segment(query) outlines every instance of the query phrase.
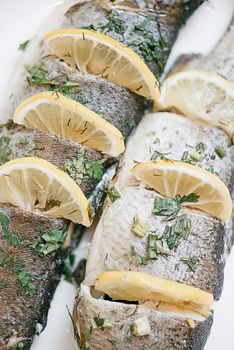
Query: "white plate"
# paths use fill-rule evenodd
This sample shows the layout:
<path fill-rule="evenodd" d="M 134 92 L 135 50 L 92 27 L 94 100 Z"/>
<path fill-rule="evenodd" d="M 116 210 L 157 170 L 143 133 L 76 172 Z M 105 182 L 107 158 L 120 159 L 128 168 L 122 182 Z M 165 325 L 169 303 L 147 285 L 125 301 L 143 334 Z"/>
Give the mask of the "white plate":
<path fill-rule="evenodd" d="M 39 27 L 54 7 L 63 2 L 56 0 L 42 0 L 38 1 L 24 0 L 17 1 L 12 0 L 0 1 L 0 41 L 1 45 L 0 66 L 1 67 L 0 74 L 1 79 L 0 84 L 0 107 L 6 95 L 4 95 L 8 82 L 14 71 L 21 54 L 18 48 L 19 44 L 33 36 Z M 232 16 L 234 8 L 234 0 L 211 0 L 203 5 L 203 10 L 196 14 L 190 22 L 189 26 L 181 34 L 179 39 L 175 45 L 167 66 L 169 68 L 175 58 L 181 53 L 201 52 L 205 54 L 209 52 L 215 44 L 217 40 L 223 33 L 227 23 Z M 31 350 L 72 350 L 76 349 L 73 339 L 72 329 L 66 306 L 71 310 L 75 293 L 75 287 L 64 281 L 57 290 L 49 313 L 48 326 L 39 337 L 36 338 Z M 215 319 L 211 334 L 207 344 L 205 350 L 234 350 L 234 336 L 233 332 L 234 318 L 234 252 L 228 259 L 225 271 L 225 280 L 223 293 L 220 302 L 215 303 Z M 87 233 L 76 254 L 81 258 L 86 254 L 88 237 L 92 235 Z"/>

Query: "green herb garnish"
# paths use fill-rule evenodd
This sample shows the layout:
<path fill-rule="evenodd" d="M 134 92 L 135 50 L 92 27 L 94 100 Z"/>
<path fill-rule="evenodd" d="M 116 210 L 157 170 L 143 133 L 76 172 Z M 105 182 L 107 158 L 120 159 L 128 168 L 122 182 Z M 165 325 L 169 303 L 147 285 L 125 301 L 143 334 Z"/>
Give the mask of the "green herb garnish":
<path fill-rule="evenodd" d="M 34 294 L 36 291 L 36 287 L 34 283 L 33 284 L 32 279 L 29 273 L 27 272 L 26 271 L 23 264 L 22 263 L 18 263 L 15 270 L 17 274 L 18 281 L 26 293 L 27 294 Z"/>
<path fill-rule="evenodd" d="M 121 198 L 121 196 L 117 189 L 114 187 L 110 188 L 106 191 L 108 197 L 110 198 L 111 202 L 115 202 L 117 199 Z"/>
<path fill-rule="evenodd" d="M 151 259 L 156 259 L 160 256 L 166 257 L 172 250 L 175 251 L 179 245 L 182 239 L 186 239 L 190 231 L 191 226 L 191 222 L 186 215 L 182 215 L 177 217 L 175 222 L 172 226 L 167 225 L 164 230 L 163 234 L 161 236 L 156 234 L 150 234 L 148 237 L 147 250 L 147 254 L 145 258 L 144 258 L 147 262 Z"/>
<path fill-rule="evenodd" d="M 168 44 L 167 44 L 162 35 L 160 23 L 155 16 L 149 15 L 139 24 L 135 26 L 134 31 L 136 33 L 139 35 L 139 39 L 136 42 L 132 43 L 138 47 L 143 58 L 147 61 L 155 61 L 158 67 L 160 73 L 162 73 L 169 50 Z M 160 38 L 156 39 L 147 24 L 152 20 L 157 22 L 159 37 Z"/>
<path fill-rule="evenodd" d="M 219 158 L 223 159 L 226 155 L 226 150 L 225 152 L 224 146 L 220 145 L 216 147 L 215 150 L 216 154 L 220 157 Z"/>
<path fill-rule="evenodd" d="M 118 16 L 116 12 L 114 11 L 110 11 L 106 16 L 105 18 L 107 22 L 105 23 L 100 23 L 92 24 L 88 26 L 84 26 L 81 28 L 85 29 L 89 29 L 93 30 L 100 31 L 105 34 L 111 31 L 124 36 L 125 30 L 124 22 L 118 18 Z"/>
<path fill-rule="evenodd" d="M 24 146 L 28 144 L 28 142 L 29 142 L 27 137 L 20 137 L 16 140 L 15 144 L 17 147 Z"/>
<path fill-rule="evenodd" d="M 155 160 L 159 159 L 164 160 L 169 158 L 165 157 L 171 153 L 163 153 L 159 151 L 155 150 L 152 155 L 151 158 L 151 160 Z"/>
<path fill-rule="evenodd" d="M 18 247 L 20 243 L 19 240 L 19 236 L 17 233 L 13 233 L 9 231 L 10 220 L 9 219 L 7 216 L 0 212 L 0 224 L 2 228 L 3 232 L 3 236 L 4 240 L 8 242 L 8 243 L 14 247 Z"/>
<path fill-rule="evenodd" d="M 192 256 L 188 257 L 181 257 L 181 259 L 180 260 L 186 264 L 187 264 L 187 266 L 191 269 L 189 270 L 195 271 L 198 260 L 196 256 Z"/>
<path fill-rule="evenodd" d="M 95 181 L 99 181 L 101 180 L 104 173 L 104 168 L 103 164 L 105 160 L 89 161 L 84 159 L 84 150 L 80 150 L 77 154 L 76 159 L 66 163 L 64 166 L 64 170 L 68 173 L 77 184 L 80 185 L 84 179 L 90 179 Z"/>
<path fill-rule="evenodd" d="M 31 40 L 26 40 L 26 41 L 21 43 L 19 46 L 19 50 L 20 50 L 24 51 L 28 45 L 30 41 Z"/>
<path fill-rule="evenodd" d="M 0 165 L 3 164 L 12 159 L 12 152 L 9 145 L 10 143 L 10 138 L 5 136 L 2 136 L 0 139 Z"/>
<path fill-rule="evenodd" d="M 47 79 L 46 74 L 47 74 L 47 70 L 46 66 L 44 62 L 39 62 L 31 67 L 28 71 L 28 75 L 27 79 L 29 84 L 32 85 L 49 85 L 51 91 L 59 92 L 66 96 L 70 96 L 74 90 L 71 89 L 76 88 L 76 93 L 79 92 L 79 85 L 78 83 L 74 83 L 69 81 L 67 76 L 64 73 L 64 79 L 63 81 L 58 83 L 57 81 Z"/>
<path fill-rule="evenodd" d="M 101 319 L 98 315 L 98 317 L 93 317 L 91 320 L 91 324 L 94 329 L 97 328 L 101 328 L 103 330 L 106 328 L 111 328 L 112 326 L 112 322 L 106 319 L 102 318 Z"/>
<path fill-rule="evenodd" d="M 153 214 L 161 216 L 166 216 L 169 220 L 174 218 L 179 212 L 182 208 L 182 204 L 185 203 L 194 203 L 198 202 L 200 196 L 194 193 L 190 193 L 192 194 L 182 196 L 178 195 L 174 199 L 170 198 L 164 198 L 156 197 L 154 204 L 153 213 Z"/>
<path fill-rule="evenodd" d="M 61 230 L 44 230 L 40 240 L 36 243 L 35 250 L 35 254 L 41 256 L 45 256 L 51 253 L 60 249 L 64 243 L 67 235 L 67 226 L 66 226 Z"/>

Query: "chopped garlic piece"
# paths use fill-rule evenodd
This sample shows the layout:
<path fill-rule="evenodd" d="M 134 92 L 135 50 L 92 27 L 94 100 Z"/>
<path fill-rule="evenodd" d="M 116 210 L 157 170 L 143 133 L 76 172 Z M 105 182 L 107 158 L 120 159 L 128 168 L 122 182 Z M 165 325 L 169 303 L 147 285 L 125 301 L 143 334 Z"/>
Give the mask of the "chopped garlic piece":
<path fill-rule="evenodd" d="M 137 336 L 141 336 L 148 335 L 150 334 L 151 330 L 150 324 L 148 318 L 144 316 L 145 317 L 143 317 L 136 319 L 132 325 L 132 331 L 133 335 Z"/>
<path fill-rule="evenodd" d="M 148 227 L 147 223 L 141 221 L 138 216 L 136 216 L 133 218 L 133 222 L 131 227 L 131 231 L 135 234 L 140 237 L 144 237 L 145 235 L 148 231 Z"/>
<path fill-rule="evenodd" d="M 196 325 L 193 319 L 188 319 L 187 322 L 190 328 L 193 329 L 197 326 Z"/>

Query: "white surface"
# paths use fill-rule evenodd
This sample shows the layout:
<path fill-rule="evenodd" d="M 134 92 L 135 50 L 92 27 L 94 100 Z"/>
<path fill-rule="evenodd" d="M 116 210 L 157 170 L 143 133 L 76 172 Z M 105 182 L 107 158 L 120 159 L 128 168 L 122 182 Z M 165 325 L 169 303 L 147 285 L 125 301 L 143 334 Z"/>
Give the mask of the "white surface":
<path fill-rule="evenodd" d="M 234 5 L 234 0 L 206 0 L 198 9 L 188 20 L 186 26 L 181 30 L 177 41 L 174 45 L 173 50 L 170 55 L 166 64 L 165 71 L 169 69 L 175 60 L 182 54 L 189 54 L 193 53 L 207 55 L 216 44 L 217 38 L 221 38 L 226 29 L 227 24 L 231 21 L 233 15 Z"/>
<path fill-rule="evenodd" d="M 6 88 L 7 83 L 15 69 L 16 64 L 22 54 L 17 49 L 20 43 L 28 39 L 34 35 L 38 28 L 52 10 L 55 5 L 62 2 L 57 0 L 22 0 L 18 1 L 14 0 L 0 0 L 0 36 L 2 47 L 0 58 L 0 65 L 1 69 L 0 74 L 1 79 L 0 86 L 0 102 Z M 230 19 L 232 15 L 234 6 L 234 0 L 211 0 L 204 4 L 202 12 L 199 11 L 190 22 L 188 27 L 181 32 L 180 39 L 176 44 L 170 58 L 169 65 L 181 53 L 189 53 L 193 52 L 206 53 L 215 45 L 218 36 L 221 36 L 227 23 Z M 56 292 L 49 315 L 48 322 L 49 327 L 46 328 L 40 337 L 36 337 L 32 350 L 75 350 L 70 320 L 66 308 L 66 304 L 71 311 L 76 288 L 66 282 L 62 281 L 59 288 Z M 221 301 L 215 304 L 215 321 L 212 329 L 212 333 L 209 339 L 205 350 L 234 350 L 234 336 L 233 332 L 234 316 L 234 304 L 233 300 L 234 292 L 234 253 L 232 253 L 227 262 L 225 274 L 225 285 Z M 81 259 L 85 254 L 88 239 L 87 235 L 77 251 L 77 254 Z"/>

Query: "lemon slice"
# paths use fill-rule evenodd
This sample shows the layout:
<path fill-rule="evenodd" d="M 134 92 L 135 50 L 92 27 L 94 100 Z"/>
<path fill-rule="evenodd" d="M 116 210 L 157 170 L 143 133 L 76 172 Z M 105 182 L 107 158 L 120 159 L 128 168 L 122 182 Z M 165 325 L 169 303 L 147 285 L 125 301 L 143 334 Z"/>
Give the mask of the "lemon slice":
<path fill-rule="evenodd" d="M 195 70 L 189 71 L 189 70 L 173 74 L 166 79 L 163 84 L 160 97 L 155 104 L 156 108 L 165 110 L 174 109 L 193 119 L 200 119 L 211 124 L 219 127 L 223 129 L 233 138 L 234 130 L 234 84 L 229 82 L 218 74 L 206 71 Z"/>
<path fill-rule="evenodd" d="M 83 144 L 93 149 L 100 151 L 109 155 L 115 157 L 125 151 L 123 136 L 117 128 L 86 107 L 79 103 L 58 93 L 45 92 L 41 92 L 23 101 L 16 110 L 13 119 L 15 123 L 23 125 L 29 128 L 53 133 L 81 144 Z"/>
<path fill-rule="evenodd" d="M 231 217 L 232 211 L 232 200 L 228 189 L 222 181 L 215 175 L 199 167 L 177 161 L 170 161 L 160 160 L 158 161 L 149 161 L 140 163 L 133 168 L 132 171 L 136 178 L 154 189 L 162 195 L 168 197 L 175 198 L 176 195 L 188 195 L 195 192 L 199 197 L 198 202 L 194 203 L 189 203 L 189 206 L 201 210 L 218 218 L 223 221 L 227 220 Z"/>
<path fill-rule="evenodd" d="M 191 286 L 173 281 L 160 278 L 145 273 L 132 271 L 107 271 L 102 273 L 97 280 L 95 285 L 95 289 L 108 295 L 115 300 L 138 301 L 145 301 L 149 300 L 158 302 L 162 302 L 187 308 L 195 311 L 204 316 L 208 316 L 213 302 L 213 298 L 212 294 Z"/>
<path fill-rule="evenodd" d="M 89 203 L 77 184 L 65 173 L 46 161 L 39 158 L 27 157 L 9 161 L 0 167 L 0 203 L 9 203 L 15 206 L 31 211 L 39 211 L 51 217 L 62 217 L 89 227 L 91 224 L 89 216 Z"/>
<path fill-rule="evenodd" d="M 50 52 L 62 59 L 70 65 L 75 66 L 82 72 L 96 75 L 100 75 L 113 82 L 127 88 L 136 93 L 149 99 L 156 99 L 159 95 L 159 90 L 158 83 L 155 77 L 141 58 L 132 50 L 115 40 L 105 35 L 91 30 L 79 29 L 61 29 L 49 33 L 44 37 L 45 43 Z"/>

